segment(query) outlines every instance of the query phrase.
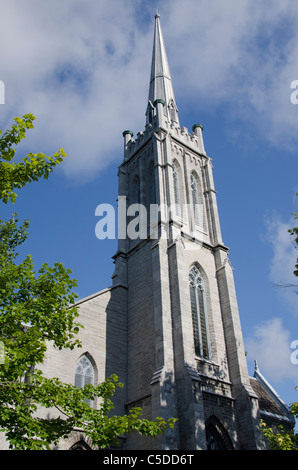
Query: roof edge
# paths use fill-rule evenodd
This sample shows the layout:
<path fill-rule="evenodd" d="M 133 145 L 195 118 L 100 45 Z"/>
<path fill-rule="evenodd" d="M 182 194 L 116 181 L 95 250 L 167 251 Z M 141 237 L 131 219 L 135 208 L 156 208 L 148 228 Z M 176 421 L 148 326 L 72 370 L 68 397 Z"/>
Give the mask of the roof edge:
<path fill-rule="evenodd" d="M 277 392 L 267 380 L 260 371 L 256 360 L 255 363 L 255 368 L 253 378 L 255 378 L 260 384 L 276 404 L 285 414 L 291 422 L 295 422 L 295 420 L 293 414 L 292 414 L 290 409 L 282 399 Z"/>

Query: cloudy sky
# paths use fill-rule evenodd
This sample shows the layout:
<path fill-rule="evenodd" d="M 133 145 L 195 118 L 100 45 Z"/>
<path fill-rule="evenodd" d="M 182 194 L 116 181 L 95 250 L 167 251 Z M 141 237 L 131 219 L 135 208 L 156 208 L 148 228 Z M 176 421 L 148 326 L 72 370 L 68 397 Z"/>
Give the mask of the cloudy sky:
<path fill-rule="evenodd" d="M 123 157 L 122 130 L 129 129 L 136 133 L 144 130 L 150 71 L 155 10 L 159 10 L 170 66 L 181 125 L 191 128 L 197 121 L 204 125 L 205 149 L 212 159 L 224 242 L 230 247 L 230 257 L 234 270 L 241 319 L 250 372 L 253 373 L 253 360 L 257 359 L 261 371 L 287 402 L 297 401 L 298 366 L 291 363 L 291 343 L 298 339 L 298 297 L 293 288 L 280 286 L 294 283 L 293 269 L 297 255 L 287 231 L 294 223 L 291 214 L 298 207 L 298 163 L 298 106 L 291 102 L 291 83 L 298 79 L 298 3 L 291 0 L 224 0 L 200 0 L 83 0 L 0 0 L 0 80 L 5 84 L 5 104 L 0 104 L 0 127 L 4 130 L 12 124 L 13 118 L 30 112 L 36 116 L 35 126 L 21 146 L 20 153 L 44 151 L 48 156 L 63 146 L 69 157 L 49 180 L 23 189 L 15 206 L 1 206 L 1 217 L 8 217 L 14 210 L 23 218 L 30 218 L 30 237 L 25 246 L 37 263 L 61 261 L 71 268 L 78 283 L 78 295 L 82 298 L 110 285 L 113 266 L 111 258 L 116 250 L 116 240 L 99 241 L 95 236 L 95 207 L 102 203 L 117 204 L 117 168 Z"/>

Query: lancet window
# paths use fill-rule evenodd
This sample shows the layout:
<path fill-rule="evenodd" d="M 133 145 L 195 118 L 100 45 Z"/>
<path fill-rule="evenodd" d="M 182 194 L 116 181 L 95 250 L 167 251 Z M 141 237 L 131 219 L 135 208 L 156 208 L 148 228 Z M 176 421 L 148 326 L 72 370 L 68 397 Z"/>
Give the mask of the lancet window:
<path fill-rule="evenodd" d="M 208 332 L 206 314 L 205 296 L 203 279 L 197 267 L 193 266 L 189 273 L 189 285 L 190 291 L 191 311 L 193 327 L 193 335 L 194 341 L 195 353 L 198 357 L 202 357 L 209 360 L 209 347 Z"/>
<path fill-rule="evenodd" d="M 84 354 L 79 359 L 76 365 L 75 372 L 75 386 L 79 388 L 83 388 L 85 385 L 90 384 L 94 384 L 94 368 L 90 360 L 87 356 L 88 355 Z M 92 400 L 90 400 L 86 399 L 85 401 L 91 405 L 93 404 Z"/>

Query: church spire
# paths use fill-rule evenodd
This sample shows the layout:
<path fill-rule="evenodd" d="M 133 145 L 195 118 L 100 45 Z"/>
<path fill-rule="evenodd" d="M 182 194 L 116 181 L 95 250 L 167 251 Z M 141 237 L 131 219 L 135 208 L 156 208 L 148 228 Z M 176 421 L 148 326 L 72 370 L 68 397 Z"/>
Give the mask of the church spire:
<path fill-rule="evenodd" d="M 148 103 L 146 114 L 147 118 L 147 123 L 151 121 L 156 100 L 162 100 L 164 103 L 164 113 L 168 118 L 170 122 L 173 121 L 179 124 L 178 117 L 178 110 L 176 105 L 170 72 L 165 46 L 160 23 L 160 15 L 156 12 L 155 19 L 155 25 L 152 60 L 150 81 Z"/>

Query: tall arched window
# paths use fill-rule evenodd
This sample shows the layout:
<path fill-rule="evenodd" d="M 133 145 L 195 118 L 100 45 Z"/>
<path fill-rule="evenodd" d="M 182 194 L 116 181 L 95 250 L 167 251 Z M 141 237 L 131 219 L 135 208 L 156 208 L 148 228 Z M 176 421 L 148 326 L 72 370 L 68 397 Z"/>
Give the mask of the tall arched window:
<path fill-rule="evenodd" d="M 94 368 L 90 360 L 87 356 L 86 354 L 80 357 L 76 365 L 75 372 L 75 386 L 79 388 L 83 388 L 85 385 L 90 384 L 94 384 Z M 92 400 L 85 399 L 86 403 L 88 403 L 92 406 Z"/>
<path fill-rule="evenodd" d="M 191 187 L 192 199 L 194 218 L 194 222 L 196 226 L 200 226 L 200 225 L 199 203 L 198 186 L 195 176 L 192 173 L 191 175 Z"/>
<path fill-rule="evenodd" d="M 209 358 L 209 345 L 207 323 L 206 316 L 205 297 L 203 280 L 199 270 L 196 266 L 193 266 L 189 274 L 190 299 L 191 303 L 191 310 L 193 326 L 193 333 L 195 350 L 195 354 L 200 357 L 207 359 Z"/>
<path fill-rule="evenodd" d="M 173 177 L 174 195 L 175 207 L 176 215 L 180 217 L 181 217 L 180 197 L 179 186 L 179 180 L 178 171 L 176 166 L 174 163 L 173 168 Z"/>

